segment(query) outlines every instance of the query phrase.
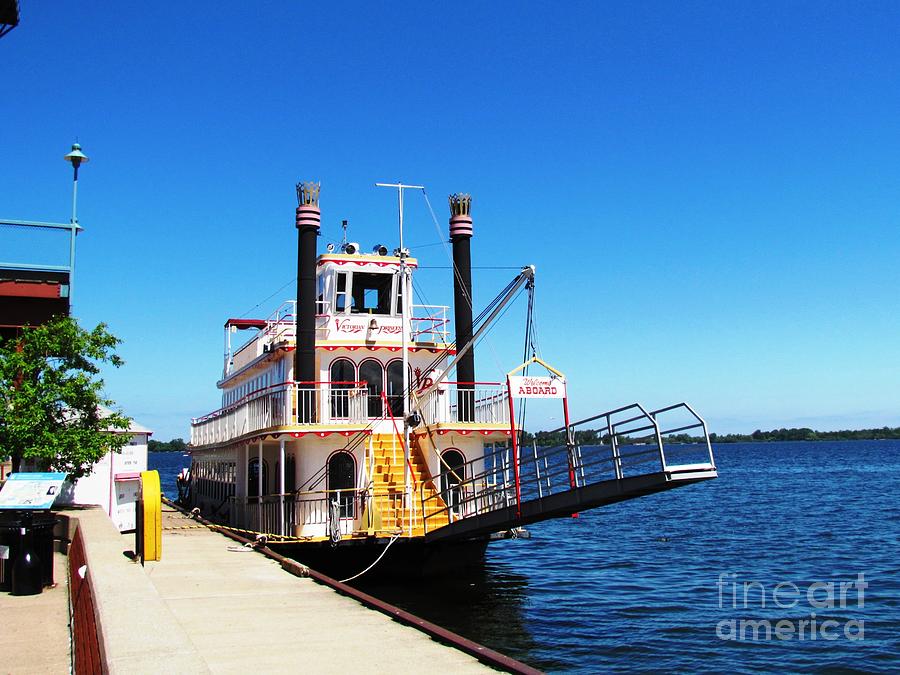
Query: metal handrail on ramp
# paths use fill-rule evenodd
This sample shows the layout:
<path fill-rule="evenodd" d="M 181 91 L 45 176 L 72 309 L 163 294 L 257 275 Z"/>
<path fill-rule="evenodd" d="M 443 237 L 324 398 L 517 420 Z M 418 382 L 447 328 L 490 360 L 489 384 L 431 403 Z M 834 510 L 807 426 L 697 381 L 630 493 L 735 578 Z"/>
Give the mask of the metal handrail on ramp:
<path fill-rule="evenodd" d="M 456 468 L 442 472 L 433 480 L 440 492 L 429 497 L 421 493 L 426 538 L 432 540 L 476 537 L 551 518 L 566 517 L 576 512 L 718 477 L 706 423 L 686 402 L 650 411 L 636 403 L 592 416 L 551 432 L 566 431 L 567 444 L 547 448 L 533 445 L 529 453 L 524 447 L 518 458 L 518 486 L 515 480 L 515 461 L 510 448 L 505 446 Z M 601 429 L 578 431 L 599 420 Z M 436 508 L 438 498 L 445 503 Z M 660 426 L 670 419 L 671 426 Z"/>

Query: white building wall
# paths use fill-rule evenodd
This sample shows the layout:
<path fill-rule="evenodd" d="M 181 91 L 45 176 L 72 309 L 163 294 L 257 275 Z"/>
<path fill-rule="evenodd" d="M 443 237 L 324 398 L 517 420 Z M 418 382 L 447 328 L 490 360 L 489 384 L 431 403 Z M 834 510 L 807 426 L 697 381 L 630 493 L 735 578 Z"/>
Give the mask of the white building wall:
<path fill-rule="evenodd" d="M 125 475 L 134 475 L 147 470 L 147 449 L 150 432 L 134 433 L 129 443 L 118 453 L 109 453 L 94 464 L 91 474 L 76 481 L 74 485 L 68 482 L 64 486 L 61 492 L 60 503 L 88 505 L 98 505 L 102 507 L 121 531 L 135 529 L 135 509 L 138 481 Z"/>

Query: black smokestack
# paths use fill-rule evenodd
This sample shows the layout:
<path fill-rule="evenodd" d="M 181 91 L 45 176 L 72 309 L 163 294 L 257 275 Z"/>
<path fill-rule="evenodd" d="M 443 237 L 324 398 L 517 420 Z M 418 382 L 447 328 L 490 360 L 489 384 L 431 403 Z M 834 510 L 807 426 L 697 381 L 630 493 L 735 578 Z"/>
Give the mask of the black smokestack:
<path fill-rule="evenodd" d="M 454 279 L 454 310 L 456 345 L 458 350 L 471 341 L 473 332 L 472 317 L 472 292 L 470 242 L 473 231 L 471 213 L 471 195 L 458 193 L 449 196 L 451 216 L 450 221 L 450 234 L 453 247 Z M 459 421 L 464 422 L 474 421 L 474 384 L 475 380 L 474 349 L 470 349 L 456 364 L 457 380 Z"/>
<path fill-rule="evenodd" d="M 311 383 L 317 380 L 315 362 L 316 312 L 316 284 L 317 238 L 320 228 L 319 183 L 308 182 L 296 184 L 298 204 L 296 211 L 296 226 L 298 230 L 298 243 L 296 345 L 294 368 L 294 381 Z M 304 410 L 310 406 L 302 406 Z"/>

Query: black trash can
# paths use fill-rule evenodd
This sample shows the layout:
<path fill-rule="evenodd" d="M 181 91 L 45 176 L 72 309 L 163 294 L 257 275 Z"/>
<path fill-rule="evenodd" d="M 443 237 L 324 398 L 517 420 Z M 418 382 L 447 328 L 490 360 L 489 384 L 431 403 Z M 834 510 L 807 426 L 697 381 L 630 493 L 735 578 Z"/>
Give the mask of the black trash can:
<path fill-rule="evenodd" d="M 40 560 L 42 582 L 44 587 L 54 585 L 54 567 L 53 532 L 58 517 L 50 510 L 4 509 L 0 512 L 0 546 L 8 547 L 8 557 L 4 559 L 0 558 L 0 592 L 12 590 L 11 579 L 12 566 L 18 556 L 22 538 L 20 532 L 22 528 L 33 532 L 34 552 Z"/>

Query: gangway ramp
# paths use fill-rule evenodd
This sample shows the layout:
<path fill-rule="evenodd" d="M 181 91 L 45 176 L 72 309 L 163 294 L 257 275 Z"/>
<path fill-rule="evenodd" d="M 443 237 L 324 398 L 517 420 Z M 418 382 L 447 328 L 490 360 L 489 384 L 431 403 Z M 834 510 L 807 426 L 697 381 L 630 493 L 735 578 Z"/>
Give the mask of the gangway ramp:
<path fill-rule="evenodd" d="M 430 514 L 424 519 L 426 541 L 474 538 L 553 518 L 566 517 L 577 512 L 716 478 L 717 471 L 705 423 L 686 402 L 649 412 L 637 403 L 589 417 L 557 431 L 566 431 L 567 444 L 544 449 L 535 444 L 516 453 L 509 447 L 500 448 L 466 464 L 461 471 L 442 473 L 434 483 L 450 487 L 434 497 L 423 496 L 423 512 Z M 659 421 L 674 418 L 688 419 L 666 429 Z M 591 423 L 600 425 L 599 434 L 578 431 Z M 441 508 L 429 508 L 429 500 L 439 496 L 444 502 Z M 695 432 L 700 436 L 690 437 L 683 432 Z M 677 444 L 670 439 L 689 440 Z"/>

